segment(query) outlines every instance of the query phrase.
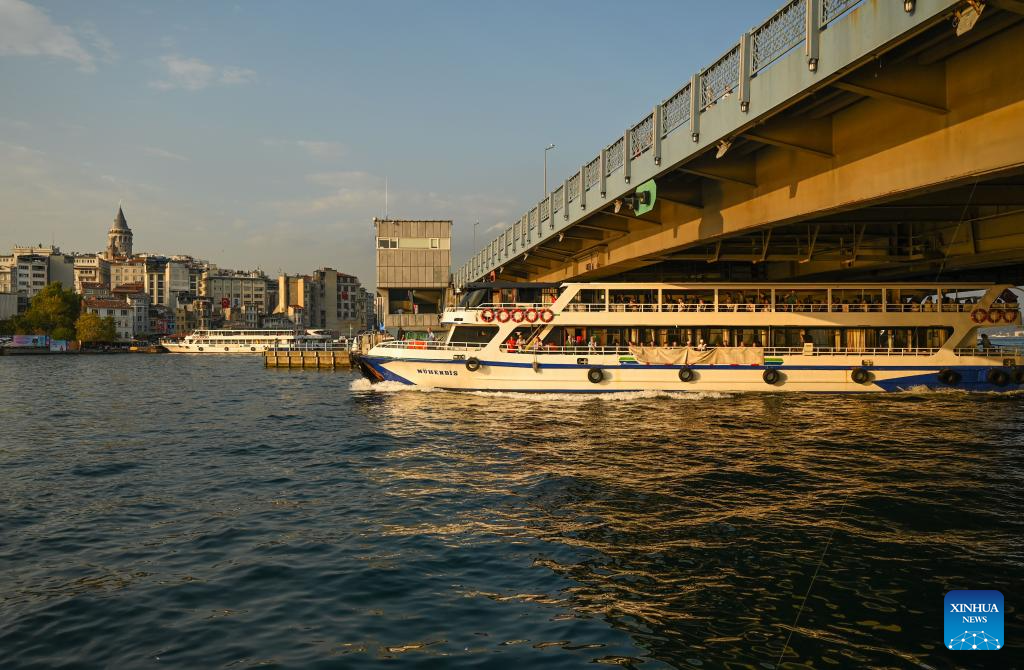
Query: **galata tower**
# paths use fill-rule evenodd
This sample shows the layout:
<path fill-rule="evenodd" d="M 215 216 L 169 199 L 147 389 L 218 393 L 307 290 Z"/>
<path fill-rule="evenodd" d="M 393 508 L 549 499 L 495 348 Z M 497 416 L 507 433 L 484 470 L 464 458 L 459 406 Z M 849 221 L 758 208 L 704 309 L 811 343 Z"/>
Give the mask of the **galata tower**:
<path fill-rule="evenodd" d="M 106 259 L 121 258 L 130 258 L 132 255 L 132 244 L 133 234 L 128 225 L 122 209 L 119 205 L 118 212 L 108 233 L 108 242 L 105 254 Z"/>

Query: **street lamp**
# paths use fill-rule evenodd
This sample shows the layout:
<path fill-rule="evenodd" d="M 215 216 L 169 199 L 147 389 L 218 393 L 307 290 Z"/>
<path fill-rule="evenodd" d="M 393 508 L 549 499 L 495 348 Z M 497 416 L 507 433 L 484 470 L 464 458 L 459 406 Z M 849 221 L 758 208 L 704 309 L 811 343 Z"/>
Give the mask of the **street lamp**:
<path fill-rule="evenodd" d="M 544 195 L 547 196 L 548 192 L 547 167 L 547 155 L 548 151 L 554 149 L 556 145 L 552 143 L 547 146 L 544 150 Z"/>
<path fill-rule="evenodd" d="M 475 221 L 473 228 L 473 251 L 475 252 L 477 248 L 477 228 L 479 225 L 479 221 Z"/>

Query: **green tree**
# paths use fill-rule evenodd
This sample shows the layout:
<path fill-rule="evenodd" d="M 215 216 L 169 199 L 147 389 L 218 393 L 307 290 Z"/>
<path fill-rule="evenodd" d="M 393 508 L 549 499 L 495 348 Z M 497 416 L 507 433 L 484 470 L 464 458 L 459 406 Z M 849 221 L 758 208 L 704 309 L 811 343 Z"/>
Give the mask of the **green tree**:
<path fill-rule="evenodd" d="M 80 297 L 71 289 L 64 289 L 61 282 L 53 282 L 46 286 L 32 298 L 25 313 L 15 318 L 15 327 L 17 334 L 28 334 L 49 335 L 57 339 L 75 339 L 74 325 L 80 311 Z"/>
<path fill-rule="evenodd" d="M 15 324 L 13 316 L 12 318 L 0 320 L 0 336 L 9 336 L 15 334 Z"/>
<path fill-rule="evenodd" d="M 117 340 L 116 326 L 113 317 L 100 318 L 97 314 L 89 313 L 84 313 L 80 315 L 75 323 L 75 330 L 77 334 L 77 339 L 83 342 L 112 342 Z"/>

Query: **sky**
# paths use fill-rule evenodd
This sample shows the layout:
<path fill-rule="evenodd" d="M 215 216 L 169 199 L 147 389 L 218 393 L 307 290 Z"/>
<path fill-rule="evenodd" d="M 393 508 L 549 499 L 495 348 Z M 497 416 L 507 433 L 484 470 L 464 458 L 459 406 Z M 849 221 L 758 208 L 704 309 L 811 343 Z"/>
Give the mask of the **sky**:
<path fill-rule="evenodd" d="M 0 0 L 0 251 L 16 244 L 55 243 L 65 251 L 100 252 L 120 201 L 133 232 L 135 252 L 191 255 L 228 268 L 304 274 L 326 265 L 374 282 L 373 216 L 391 218 L 453 219 L 453 265 L 458 268 L 479 247 L 544 197 L 544 147 L 555 143 L 547 158 L 550 190 L 733 45 L 743 31 L 765 20 L 782 2 L 744 0 L 710 3 L 653 0 L 640 5 L 599 0 L 551 2 L 410 1 L 238 2 L 103 0 L 57 2 Z"/>

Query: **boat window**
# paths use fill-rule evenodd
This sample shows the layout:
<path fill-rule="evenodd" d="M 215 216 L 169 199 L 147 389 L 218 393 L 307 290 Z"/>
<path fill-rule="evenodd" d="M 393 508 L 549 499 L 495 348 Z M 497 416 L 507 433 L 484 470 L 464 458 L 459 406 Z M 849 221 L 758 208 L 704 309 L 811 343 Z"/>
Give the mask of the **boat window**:
<path fill-rule="evenodd" d="M 475 326 L 456 326 L 453 330 L 449 342 L 456 343 L 486 344 L 490 342 L 498 331 L 497 326 Z"/>
<path fill-rule="evenodd" d="M 964 307 L 975 304 L 984 293 L 983 291 L 966 289 L 952 289 L 942 289 L 941 296 L 942 311 L 968 311 L 972 307 Z"/>
<path fill-rule="evenodd" d="M 786 311 L 809 312 L 827 311 L 828 299 L 828 291 L 824 288 L 811 288 L 795 286 L 775 290 L 776 311 Z M 835 296 L 832 301 L 835 302 Z"/>
<path fill-rule="evenodd" d="M 845 288 L 832 290 L 832 312 L 852 312 L 881 311 L 883 290 L 876 288 Z"/>

